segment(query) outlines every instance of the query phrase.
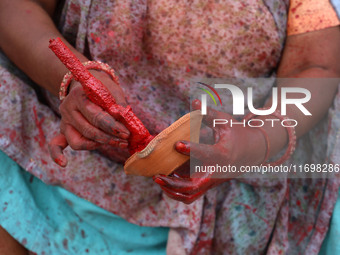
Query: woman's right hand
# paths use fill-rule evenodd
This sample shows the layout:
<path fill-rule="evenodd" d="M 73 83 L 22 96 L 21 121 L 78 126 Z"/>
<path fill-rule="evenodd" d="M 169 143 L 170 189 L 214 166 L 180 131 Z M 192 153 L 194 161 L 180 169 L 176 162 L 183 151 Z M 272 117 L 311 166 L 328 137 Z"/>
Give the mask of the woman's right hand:
<path fill-rule="evenodd" d="M 61 115 L 60 130 L 61 134 L 52 139 L 49 145 L 51 155 L 55 162 L 62 166 L 66 166 L 67 162 L 62 153 L 63 149 L 68 145 L 75 150 L 93 150 L 105 145 L 109 145 L 118 148 L 124 149 L 128 147 L 128 138 L 130 134 L 126 127 L 106 112 L 99 106 L 91 102 L 87 97 L 80 83 L 76 81 L 72 81 L 68 94 L 59 107 Z M 115 99 L 116 103 L 123 106 L 127 105 L 123 92 L 119 86 L 113 82 L 111 78 L 106 74 L 95 70 L 90 72 L 108 88 Z"/>

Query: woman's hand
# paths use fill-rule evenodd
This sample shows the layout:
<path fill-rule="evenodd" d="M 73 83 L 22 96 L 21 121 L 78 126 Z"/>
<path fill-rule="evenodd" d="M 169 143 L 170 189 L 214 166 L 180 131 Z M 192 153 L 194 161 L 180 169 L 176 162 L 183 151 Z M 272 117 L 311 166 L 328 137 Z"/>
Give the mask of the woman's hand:
<path fill-rule="evenodd" d="M 128 145 L 129 132 L 126 127 L 111 116 L 100 107 L 90 101 L 86 96 L 83 88 L 79 82 L 73 81 L 70 86 L 70 91 L 59 107 L 61 115 L 60 129 L 61 135 L 54 138 L 50 144 L 50 153 L 53 159 L 60 165 L 65 166 L 67 162 L 65 157 L 63 156 L 62 151 L 69 144 L 73 150 L 92 150 L 97 149 L 105 145 L 109 145 L 117 148 L 126 149 Z M 102 82 L 108 88 L 118 104 L 125 106 L 127 105 L 124 95 L 120 87 L 112 81 L 112 80 L 107 74 L 92 70 L 92 74 Z M 106 150 L 109 147 L 105 146 Z"/>
<path fill-rule="evenodd" d="M 208 108 L 208 113 L 204 116 L 203 121 L 207 126 L 212 127 L 214 135 L 214 144 L 203 144 L 191 143 L 187 141 L 180 141 L 175 144 L 175 147 L 178 152 L 190 156 L 191 160 L 195 160 L 195 165 L 202 166 L 227 166 L 229 165 L 239 167 L 243 165 L 259 165 L 264 159 L 266 152 L 266 146 L 265 139 L 261 132 L 257 128 L 245 127 L 242 125 L 235 125 L 231 128 L 230 125 L 217 125 L 213 128 L 213 119 L 224 119 L 236 121 L 229 114 L 213 110 Z M 187 203 L 191 203 L 197 199 L 208 190 L 238 175 L 237 173 L 222 173 L 196 172 L 189 175 L 190 171 L 190 164 L 185 164 L 169 176 L 160 175 L 154 176 L 154 180 L 170 198 Z M 193 103 L 193 109 L 200 109 L 200 102 L 196 99 Z"/>

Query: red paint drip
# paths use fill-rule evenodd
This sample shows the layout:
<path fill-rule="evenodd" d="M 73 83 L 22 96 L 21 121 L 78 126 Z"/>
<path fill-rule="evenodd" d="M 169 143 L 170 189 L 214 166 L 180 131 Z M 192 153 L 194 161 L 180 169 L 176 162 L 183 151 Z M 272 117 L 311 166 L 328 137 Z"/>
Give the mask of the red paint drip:
<path fill-rule="evenodd" d="M 249 205 L 243 203 L 235 202 L 235 204 L 241 205 L 245 207 L 248 211 L 249 210 L 256 216 L 264 222 L 265 222 L 266 225 L 269 226 L 269 222 L 265 219 L 256 213 L 257 209 L 255 208 L 253 208 Z"/>
<path fill-rule="evenodd" d="M 39 131 L 39 140 L 38 138 L 39 146 L 42 147 L 43 147 L 46 142 L 44 133 L 42 127 L 42 123 L 43 123 L 45 118 L 43 117 L 39 122 L 37 113 L 36 108 L 35 106 L 33 107 L 34 117 L 35 123 Z"/>
<path fill-rule="evenodd" d="M 129 145 L 129 150 L 131 154 L 143 150 L 146 146 L 153 138 L 143 124 L 132 111 L 130 106 L 125 107 L 118 105 L 108 89 L 86 69 L 76 56 L 70 51 L 60 38 L 50 40 L 49 47 L 61 61 L 71 72 L 76 80 L 81 83 L 88 98 L 94 103 L 100 106 L 112 116 L 125 125 L 130 132 Z M 114 80 L 114 82 L 119 85 L 118 79 Z"/>

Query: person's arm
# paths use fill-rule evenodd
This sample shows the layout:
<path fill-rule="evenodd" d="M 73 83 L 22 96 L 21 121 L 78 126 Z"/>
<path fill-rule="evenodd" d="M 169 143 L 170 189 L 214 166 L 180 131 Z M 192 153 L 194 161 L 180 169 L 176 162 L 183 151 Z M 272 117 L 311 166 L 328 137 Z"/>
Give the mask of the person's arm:
<path fill-rule="evenodd" d="M 60 83 L 67 70 L 64 66 L 55 56 L 48 47 L 50 38 L 62 37 L 51 18 L 56 8 L 57 0 L 41 0 L 37 1 L 21 0 L 0 0 L 0 47 L 13 62 L 36 83 L 52 92 L 56 96 L 58 93 Z M 86 61 L 87 59 L 64 40 L 81 61 Z"/>
<path fill-rule="evenodd" d="M 282 58 L 278 69 L 277 78 L 298 78 L 296 79 L 288 79 L 278 83 L 278 88 L 283 87 L 296 87 L 305 88 L 309 90 L 311 94 L 311 100 L 303 105 L 311 112 L 312 116 L 307 117 L 299 110 L 294 106 L 287 106 L 287 116 L 291 119 L 297 120 L 298 124 L 296 128 L 297 138 L 308 132 L 312 128 L 324 117 L 332 103 L 337 90 L 339 79 L 327 79 L 330 78 L 340 78 L 340 27 L 338 26 L 311 32 L 289 36 L 287 38 Z M 267 125 L 266 130 L 269 136 L 271 147 L 271 156 L 275 155 L 288 143 L 288 137 L 285 128 L 272 128 Z M 288 98 L 301 97 L 299 94 L 295 95 L 290 93 Z M 271 102 L 266 105 L 270 106 Z"/>
<path fill-rule="evenodd" d="M 60 37 L 82 62 L 89 60 L 80 53 L 65 40 L 59 32 L 53 22 L 51 17 L 55 11 L 57 0 L 0 0 L 0 47 L 11 60 L 35 82 L 42 87 L 46 88 L 55 95 L 58 95 L 59 87 L 63 77 L 68 71 L 65 67 L 48 47 L 50 39 Z M 129 132 L 126 128 L 98 106 L 87 100 L 84 91 L 78 82 L 73 82 L 69 94 L 61 103 L 62 128 L 61 132 L 65 135 L 68 142 L 73 149 L 93 149 L 97 147 L 101 144 L 109 144 L 113 146 L 126 146 Z M 120 87 L 116 84 L 104 73 L 96 71 L 91 71 L 111 92 L 118 104 L 126 105 L 125 97 Z"/>
<path fill-rule="evenodd" d="M 338 26 L 308 33 L 289 36 L 286 42 L 284 52 L 278 70 L 278 78 L 315 78 L 313 82 L 304 82 L 294 81 L 287 83 L 278 83 L 279 88 L 283 86 L 300 87 L 308 89 L 311 93 L 311 100 L 304 105 L 313 115 L 306 118 L 295 106 L 287 108 L 287 117 L 297 120 L 299 124 L 296 128 L 296 133 L 298 137 L 309 131 L 324 117 L 332 103 L 339 83 L 339 79 L 326 79 L 328 78 L 340 78 L 340 28 Z M 264 159 L 266 152 L 266 143 L 263 134 L 255 128 L 243 128 L 238 125 L 231 127 L 218 127 L 214 129 L 216 141 L 214 145 L 191 143 L 187 141 L 177 143 L 175 147 L 178 152 L 199 160 L 202 164 L 226 166 L 229 164 L 237 166 L 246 165 L 259 165 Z M 155 176 L 154 180 L 170 198 L 187 203 L 191 203 L 202 195 L 209 189 L 233 177 L 227 174 L 226 179 L 216 178 L 210 173 L 203 173 L 201 178 L 182 178 L 181 173 L 182 169 L 170 176 Z M 277 124 L 273 129 L 270 122 L 263 127 L 267 133 L 270 146 L 270 156 L 274 156 L 285 147 L 288 142 L 288 137 L 286 129 Z M 211 127 L 211 119 L 231 119 L 230 115 L 210 109 L 208 109 L 208 113 L 203 119 L 207 125 Z M 193 108 L 200 109 L 200 104 L 194 101 Z M 299 95 L 289 94 L 289 98 L 301 96 Z M 267 106 L 271 106 L 271 102 L 267 102 Z M 259 119 L 269 117 L 255 117 Z"/>

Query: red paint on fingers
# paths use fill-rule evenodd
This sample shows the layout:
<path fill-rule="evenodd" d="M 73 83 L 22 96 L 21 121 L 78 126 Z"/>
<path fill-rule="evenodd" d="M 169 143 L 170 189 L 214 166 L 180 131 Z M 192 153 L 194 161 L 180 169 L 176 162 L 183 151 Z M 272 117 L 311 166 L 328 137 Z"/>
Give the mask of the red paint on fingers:
<path fill-rule="evenodd" d="M 190 146 L 188 142 L 184 141 L 179 141 L 181 142 L 177 142 L 175 145 L 175 149 L 179 152 L 185 155 L 190 155 Z"/>
<path fill-rule="evenodd" d="M 130 106 L 125 107 L 118 105 L 108 89 L 86 69 L 83 65 L 59 38 L 50 40 L 50 48 L 61 61 L 72 73 L 77 81 L 80 82 L 88 98 L 94 103 L 100 106 L 112 116 L 125 125 L 130 132 L 129 145 L 129 150 L 132 154 L 145 148 L 146 146 L 153 138 L 143 124 L 132 111 Z M 113 81 L 119 86 L 118 78 Z"/>

